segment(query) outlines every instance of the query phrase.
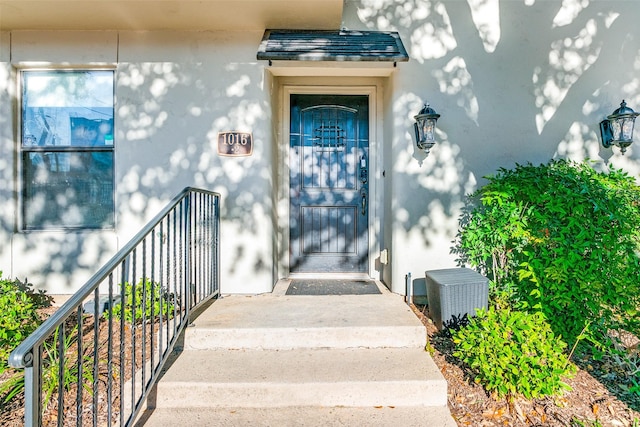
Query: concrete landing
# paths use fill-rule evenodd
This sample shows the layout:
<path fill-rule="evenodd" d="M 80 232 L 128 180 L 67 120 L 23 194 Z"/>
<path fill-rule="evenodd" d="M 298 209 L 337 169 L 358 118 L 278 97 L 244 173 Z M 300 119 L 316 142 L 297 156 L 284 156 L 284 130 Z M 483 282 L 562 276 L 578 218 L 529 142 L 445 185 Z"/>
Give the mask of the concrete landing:
<path fill-rule="evenodd" d="M 427 331 L 401 297 L 387 291 L 379 295 L 289 296 L 281 292 L 249 296 L 228 296 L 216 301 L 194 320 L 194 325 L 185 331 L 184 348 L 176 353 L 148 400 L 149 409 L 140 416 L 137 426 L 153 426 L 185 425 L 196 426 L 286 426 L 391 425 L 456 427 L 447 407 L 447 384 L 425 349 Z"/>
<path fill-rule="evenodd" d="M 185 349 L 287 349 L 300 348 L 407 347 L 424 349 L 427 337 L 426 329 L 403 301 L 401 296 L 387 293 L 379 295 L 301 296 L 292 296 L 267 294 L 252 296 L 230 296 L 215 302 L 213 306 L 194 321 L 195 327 L 186 330 Z"/>

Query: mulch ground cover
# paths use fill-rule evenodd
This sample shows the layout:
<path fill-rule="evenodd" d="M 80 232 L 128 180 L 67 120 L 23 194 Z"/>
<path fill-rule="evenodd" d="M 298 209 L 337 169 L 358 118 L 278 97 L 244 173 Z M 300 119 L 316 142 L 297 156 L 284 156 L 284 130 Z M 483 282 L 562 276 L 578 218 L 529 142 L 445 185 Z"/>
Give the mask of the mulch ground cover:
<path fill-rule="evenodd" d="M 111 412 L 112 421 L 117 423 L 119 419 L 120 398 L 119 393 L 120 373 L 124 382 L 131 379 L 134 372 L 140 369 L 142 364 L 142 350 L 141 346 L 143 329 L 140 325 L 134 326 L 133 335 L 130 327 L 126 325 L 123 346 L 124 350 L 121 354 L 119 330 L 113 331 L 111 343 L 114 355 L 111 373 L 112 377 L 111 382 L 114 388 L 111 395 Z M 88 391 L 83 391 L 83 411 L 79 414 L 76 406 L 77 384 L 71 384 L 64 394 L 62 401 L 62 411 L 59 410 L 58 397 L 56 393 L 52 395 L 42 417 L 42 426 L 56 426 L 61 415 L 63 416 L 63 425 L 77 425 L 78 416 L 81 416 L 81 425 L 93 426 L 93 415 L 94 396 Z M 20 394 L 10 401 L 6 403 L 0 400 L 0 427 L 18 427 L 24 425 L 24 395 Z M 108 373 L 106 366 L 102 364 L 97 378 L 98 390 L 96 399 L 98 406 L 96 423 L 100 426 L 109 426 L 107 395 Z M 106 319 L 101 319 L 99 325 L 99 360 L 107 360 L 109 331 Z M 85 354 L 94 352 L 92 346 L 93 339 L 94 317 L 86 316 L 83 320 Z M 0 383 L 7 380 L 13 372 L 9 370 L 0 377 Z M 132 350 L 132 339 L 134 335 L 137 343 L 135 347 L 135 357 Z M 148 359 L 151 350 L 148 342 L 146 348 L 146 358 Z M 45 315 L 53 313 L 54 308 L 45 310 Z M 147 335 L 151 332 L 148 324 L 146 330 Z"/>

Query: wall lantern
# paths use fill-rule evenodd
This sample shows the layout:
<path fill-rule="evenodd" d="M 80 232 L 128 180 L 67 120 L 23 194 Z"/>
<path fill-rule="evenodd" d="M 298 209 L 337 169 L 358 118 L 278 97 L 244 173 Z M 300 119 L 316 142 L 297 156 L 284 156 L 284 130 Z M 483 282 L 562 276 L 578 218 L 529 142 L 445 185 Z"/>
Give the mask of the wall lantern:
<path fill-rule="evenodd" d="M 440 116 L 427 102 L 420 111 L 414 118 L 416 122 L 414 124 L 417 147 L 422 150 L 428 155 L 431 148 L 436 144 L 435 137 L 436 122 Z"/>
<path fill-rule="evenodd" d="M 631 108 L 627 107 L 626 102 L 623 100 L 618 108 L 604 120 L 600 122 L 600 128 L 602 144 L 606 149 L 614 145 L 620 147 L 622 155 L 626 152 L 626 149 L 633 141 L 634 122 L 639 113 L 634 112 Z"/>

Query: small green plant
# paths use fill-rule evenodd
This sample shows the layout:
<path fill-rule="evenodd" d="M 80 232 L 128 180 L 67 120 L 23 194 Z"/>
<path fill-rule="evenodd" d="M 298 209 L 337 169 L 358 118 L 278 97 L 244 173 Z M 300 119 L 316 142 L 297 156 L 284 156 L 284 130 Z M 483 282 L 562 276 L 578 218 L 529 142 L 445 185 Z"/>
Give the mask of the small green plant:
<path fill-rule="evenodd" d="M 51 298 L 41 291 L 37 292 L 33 290 L 33 285 L 26 281 L 2 279 L 2 271 L 0 274 L 0 375 L 8 368 L 8 358 L 11 351 L 18 345 L 41 324 L 42 320 L 37 310 L 51 305 Z"/>
<path fill-rule="evenodd" d="M 24 370 L 10 370 L 11 374 L 0 384 L 0 396 L 2 396 L 2 402 L 5 404 L 10 403 L 9 402 L 24 390 Z"/>
<path fill-rule="evenodd" d="M 604 427 L 598 419 L 592 421 L 591 420 L 583 421 L 579 419 L 575 416 L 571 421 L 570 426 L 573 427 Z"/>
<path fill-rule="evenodd" d="M 455 333 L 463 327 L 469 325 L 469 317 L 467 313 L 465 313 L 461 316 L 454 315 L 448 320 L 443 323 L 443 329 L 441 335 L 447 338 L 451 338 Z"/>
<path fill-rule="evenodd" d="M 77 383 L 79 371 L 82 367 L 83 386 L 88 393 L 92 393 L 91 385 L 93 381 L 92 365 L 90 356 L 77 354 L 78 327 L 74 326 L 67 331 L 61 344 L 62 348 L 59 348 L 59 342 L 61 327 L 57 328 L 52 336 L 43 344 L 41 380 L 43 409 L 47 408 L 58 391 L 67 392 Z M 14 372 L 0 387 L 0 395 L 4 395 L 3 402 L 7 403 L 23 391 L 25 384 L 24 369 Z M 60 363 L 64 364 L 60 371 Z"/>
<path fill-rule="evenodd" d="M 542 313 L 530 313 L 508 309 L 491 309 L 487 310 L 478 310 L 476 317 L 470 319 L 469 323 L 453 334 L 453 341 L 457 347 L 453 355 L 463 361 L 475 375 L 475 381 L 479 383 L 488 391 L 493 393 L 499 398 L 520 395 L 529 399 L 556 395 L 571 388 L 562 380 L 574 374 L 576 370 L 565 354 L 566 344 L 554 334 Z"/>
<path fill-rule="evenodd" d="M 46 409 L 58 391 L 67 392 L 77 383 L 79 371 L 82 367 L 83 386 L 88 393 L 92 394 L 91 385 L 93 378 L 91 357 L 87 355 L 77 355 L 75 351 L 77 347 L 78 329 L 77 325 L 65 332 L 64 340 L 59 344 L 60 333 L 62 326 L 57 328 L 52 336 L 43 343 L 41 379 L 43 409 Z M 24 391 L 25 384 L 24 370 L 15 370 L 0 386 L 0 396 L 4 396 L 2 400 L 5 404 Z M 64 364 L 60 371 L 60 363 Z"/>
<path fill-rule="evenodd" d="M 73 385 L 77 383 L 79 370 L 82 368 L 83 386 L 87 392 L 92 393 L 91 386 L 90 386 L 93 381 L 93 375 L 91 367 L 91 358 L 86 355 L 78 355 L 76 349 L 78 338 L 78 329 L 77 325 L 65 332 L 62 342 L 62 349 L 59 348 L 59 344 L 60 332 L 62 327 L 58 327 L 51 338 L 44 343 L 42 381 L 43 403 L 43 409 L 46 409 L 51 401 L 52 396 L 60 390 L 64 392 L 69 391 Z M 59 378 L 60 366 L 61 362 L 63 364 L 62 369 L 62 376 Z"/>
<path fill-rule="evenodd" d="M 121 301 L 114 305 L 112 311 L 113 318 L 120 320 L 122 318 L 129 323 L 138 323 L 161 315 L 166 318 L 170 318 L 174 315 L 175 303 L 175 295 L 166 291 L 159 283 L 154 282 L 147 278 L 143 278 L 135 286 L 128 282 L 124 283 L 124 307 Z"/>

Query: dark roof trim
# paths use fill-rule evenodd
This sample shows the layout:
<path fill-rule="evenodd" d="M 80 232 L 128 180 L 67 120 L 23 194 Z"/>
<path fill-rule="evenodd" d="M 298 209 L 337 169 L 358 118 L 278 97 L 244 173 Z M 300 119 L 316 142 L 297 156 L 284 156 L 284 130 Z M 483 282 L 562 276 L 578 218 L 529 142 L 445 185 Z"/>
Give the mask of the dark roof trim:
<path fill-rule="evenodd" d="M 317 30 L 313 31 L 305 30 L 272 30 L 268 29 L 265 32 L 257 54 L 257 60 L 327 61 L 365 61 L 404 62 L 408 61 L 409 57 L 397 32 L 343 30 L 331 31 Z"/>

